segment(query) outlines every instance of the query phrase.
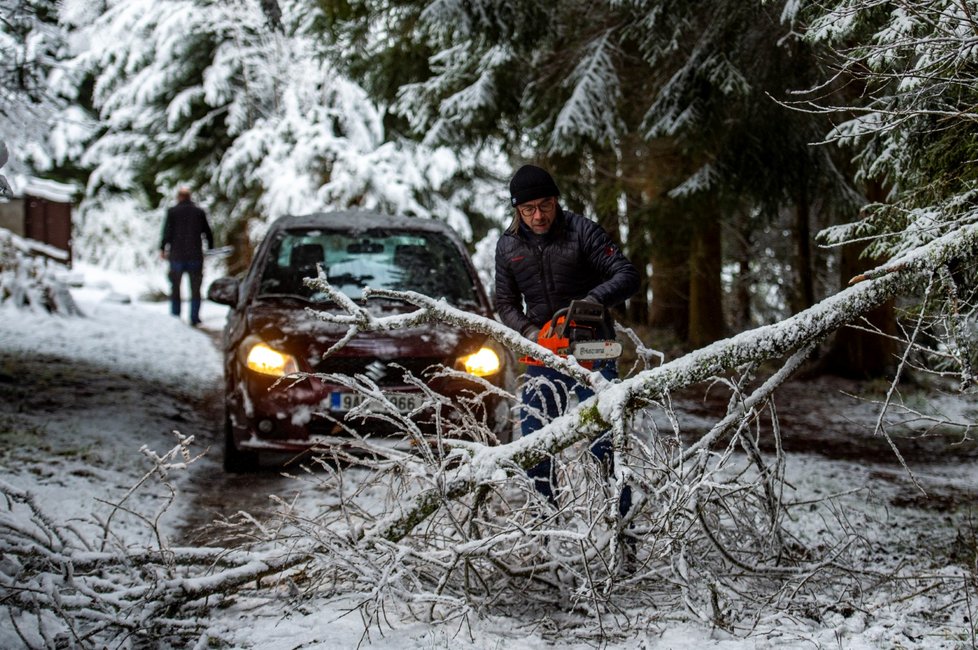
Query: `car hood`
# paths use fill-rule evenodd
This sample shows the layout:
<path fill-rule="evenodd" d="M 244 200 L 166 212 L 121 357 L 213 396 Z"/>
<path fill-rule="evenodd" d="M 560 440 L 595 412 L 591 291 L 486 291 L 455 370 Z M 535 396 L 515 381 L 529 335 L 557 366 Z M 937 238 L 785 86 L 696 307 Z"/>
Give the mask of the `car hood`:
<path fill-rule="evenodd" d="M 315 369 L 325 352 L 347 333 L 348 326 L 321 320 L 303 306 L 287 306 L 271 303 L 258 303 L 251 306 L 247 314 L 247 330 L 273 347 L 290 353 L 306 366 L 305 370 Z M 482 335 L 469 333 L 442 323 L 429 323 L 421 327 L 375 332 L 361 332 L 333 355 L 341 357 L 364 356 L 388 360 L 412 358 L 438 359 L 450 364 L 457 356 L 475 351 L 486 338 Z M 389 316 L 413 311 L 415 306 L 397 306 L 374 311 L 377 316 Z"/>

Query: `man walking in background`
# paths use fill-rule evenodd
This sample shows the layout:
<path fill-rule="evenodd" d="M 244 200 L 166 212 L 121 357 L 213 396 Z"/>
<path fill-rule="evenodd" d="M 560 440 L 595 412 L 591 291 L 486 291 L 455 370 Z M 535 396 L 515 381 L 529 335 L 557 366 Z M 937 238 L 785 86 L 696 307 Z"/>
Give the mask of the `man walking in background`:
<path fill-rule="evenodd" d="M 638 272 L 603 228 L 585 217 L 562 209 L 558 201 L 559 191 L 551 175 L 540 167 L 525 165 L 514 174 L 510 184 L 511 203 L 514 209 L 514 220 L 497 242 L 495 257 L 495 284 L 496 306 L 500 321 L 535 342 L 541 329 L 550 322 L 555 312 L 568 307 L 573 300 L 586 300 L 609 308 L 624 302 L 638 290 L 640 283 Z M 522 404 L 521 427 L 523 436 L 531 435 L 543 426 L 542 417 L 549 421 L 564 413 L 571 391 L 582 401 L 592 396 L 593 392 L 570 377 L 545 366 L 529 365 L 520 395 Z M 528 471 L 538 491 L 556 506 L 554 466 L 549 458 Z M 593 443 L 591 453 L 613 472 L 612 444 L 607 433 Z M 615 361 L 595 362 L 594 369 L 610 380 L 618 377 Z M 626 485 L 622 490 L 619 511 L 623 516 L 631 508 L 631 489 Z"/>
<path fill-rule="evenodd" d="M 169 261 L 169 278 L 171 285 L 171 313 L 179 318 L 181 310 L 181 286 L 182 278 L 185 273 L 189 276 L 191 292 L 190 319 L 191 326 L 200 325 L 201 289 L 203 273 L 203 243 L 205 238 L 208 249 L 213 249 L 214 245 L 213 235 L 204 211 L 192 202 L 190 189 L 182 186 L 177 193 L 177 204 L 167 210 L 163 231 L 160 251 L 161 258 Z"/>

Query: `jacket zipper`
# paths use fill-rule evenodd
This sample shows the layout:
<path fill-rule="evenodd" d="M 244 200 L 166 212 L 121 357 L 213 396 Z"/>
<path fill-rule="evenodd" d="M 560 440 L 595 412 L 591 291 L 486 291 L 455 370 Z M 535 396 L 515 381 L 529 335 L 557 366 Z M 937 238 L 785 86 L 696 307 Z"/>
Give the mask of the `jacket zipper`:
<path fill-rule="evenodd" d="M 553 305 L 549 282 L 550 279 L 547 272 L 547 267 L 544 263 L 544 259 L 546 255 L 544 246 L 537 244 L 536 246 L 537 260 L 539 265 L 540 271 L 541 286 L 543 290 L 548 310 L 548 313 L 552 315 L 555 311 Z"/>

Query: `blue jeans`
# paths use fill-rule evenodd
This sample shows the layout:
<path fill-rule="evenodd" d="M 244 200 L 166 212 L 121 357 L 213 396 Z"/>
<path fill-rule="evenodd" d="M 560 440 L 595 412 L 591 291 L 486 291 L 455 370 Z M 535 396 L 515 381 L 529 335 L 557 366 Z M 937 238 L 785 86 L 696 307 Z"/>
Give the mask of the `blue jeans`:
<path fill-rule="evenodd" d="M 526 381 L 521 389 L 520 398 L 523 405 L 521 412 L 521 436 L 532 435 L 544 425 L 537 413 L 542 414 L 547 422 L 562 414 L 566 409 L 571 389 L 581 402 L 593 396 L 593 391 L 570 377 L 548 367 L 530 365 L 526 372 Z M 552 459 L 548 458 L 526 471 L 527 475 L 533 479 L 536 489 L 555 506 L 557 505 L 553 490 L 556 480 Z M 610 475 L 614 473 L 614 455 L 610 431 L 598 436 L 589 449 Z M 618 378 L 617 366 L 614 361 L 595 362 L 595 367 L 606 379 L 613 380 Z M 631 487 L 625 484 L 622 489 L 618 506 L 620 515 L 624 516 L 631 508 L 632 502 Z"/>
<path fill-rule="evenodd" d="M 203 262 L 184 262 L 170 261 L 169 278 L 171 286 L 171 314 L 179 318 L 181 310 L 181 283 L 183 274 L 187 273 L 190 280 L 191 295 L 190 316 L 191 324 L 196 325 L 200 323 L 201 293 L 202 278 L 203 274 L 202 270 Z"/>

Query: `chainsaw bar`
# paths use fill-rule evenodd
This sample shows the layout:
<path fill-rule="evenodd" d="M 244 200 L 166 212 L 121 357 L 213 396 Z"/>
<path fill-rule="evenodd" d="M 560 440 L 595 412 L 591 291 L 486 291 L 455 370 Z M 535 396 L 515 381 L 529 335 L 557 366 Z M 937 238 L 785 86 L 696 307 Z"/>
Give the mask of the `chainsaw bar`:
<path fill-rule="evenodd" d="M 622 346 L 618 341 L 604 340 L 587 341 L 577 342 L 570 346 L 567 353 L 573 356 L 580 361 L 584 361 L 616 359 L 622 355 Z"/>

